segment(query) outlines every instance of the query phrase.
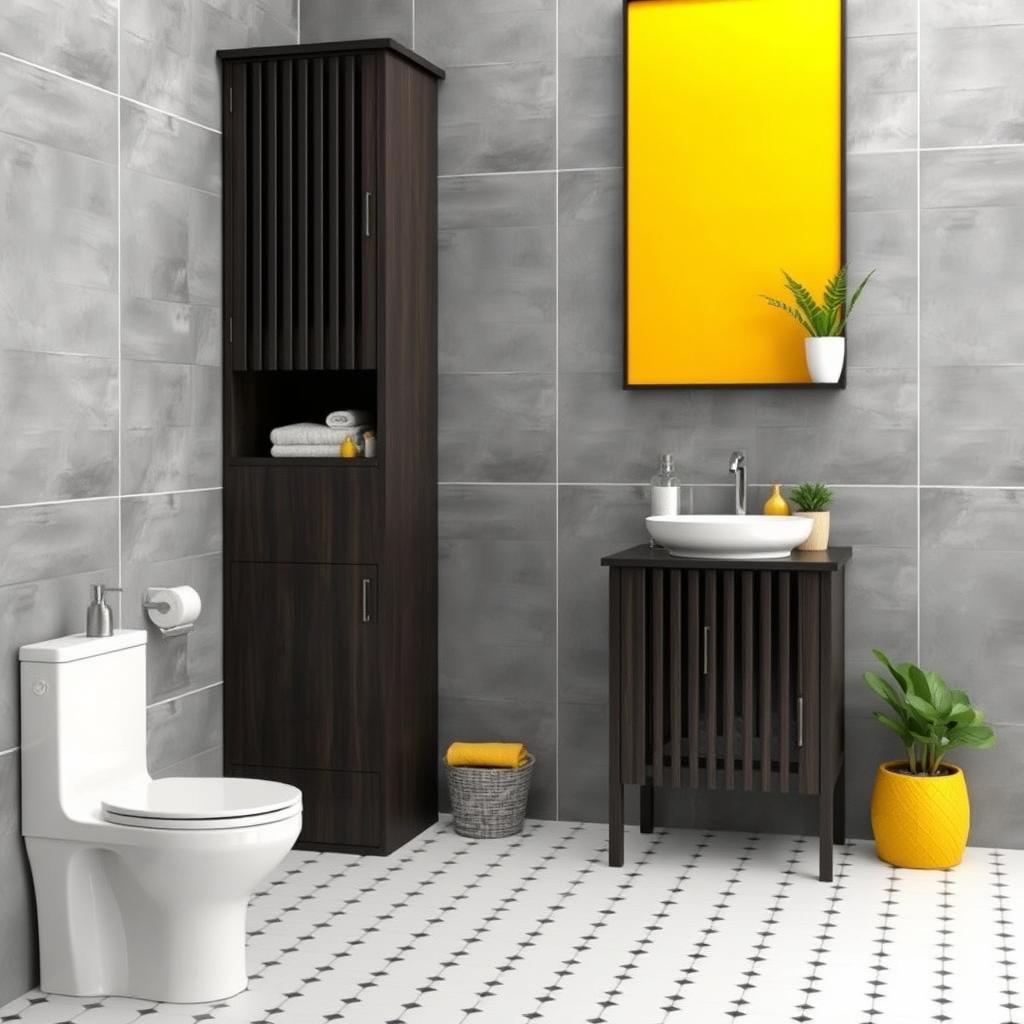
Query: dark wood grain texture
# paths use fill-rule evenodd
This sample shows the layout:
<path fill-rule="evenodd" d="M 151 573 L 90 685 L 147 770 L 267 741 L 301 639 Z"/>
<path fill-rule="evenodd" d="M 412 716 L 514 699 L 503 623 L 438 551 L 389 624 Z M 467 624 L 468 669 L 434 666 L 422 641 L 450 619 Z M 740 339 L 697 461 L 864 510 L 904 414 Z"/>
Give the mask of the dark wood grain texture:
<path fill-rule="evenodd" d="M 222 52 L 224 79 L 224 288 L 227 329 L 224 378 L 225 732 L 226 772 L 290 781 L 304 791 L 303 846 L 388 854 L 437 820 L 437 160 L 437 69 L 397 43 L 374 41 Z M 322 422 L 329 411 L 346 407 L 373 410 L 379 448 L 374 460 L 270 459 L 269 431 L 288 422 Z"/>
<path fill-rule="evenodd" d="M 834 549 L 824 558 L 804 560 L 798 557 L 746 564 L 724 559 L 695 567 L 687 560 L 645 555 L 645 548 L 604 559 L 610 570 L 610 864 L 622 863 L 623 786 L 641 785 L 641 830 L 653 829 L 654 786 L 694 789 L 723 787 L 751 792 L 799 792 L 816 796 L 819 808 L 820 878 L 832 878 L 832 842 L 844 839 L 843 631 L 845 571 L 850 549 Z"/>

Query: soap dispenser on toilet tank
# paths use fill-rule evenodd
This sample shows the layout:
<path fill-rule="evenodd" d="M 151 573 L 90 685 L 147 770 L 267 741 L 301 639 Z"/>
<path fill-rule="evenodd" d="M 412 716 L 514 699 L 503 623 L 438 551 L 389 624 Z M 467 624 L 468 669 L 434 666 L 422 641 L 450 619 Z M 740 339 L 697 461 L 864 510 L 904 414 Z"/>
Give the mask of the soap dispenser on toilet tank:
<path fill-rule="evenodd" d="M 87 610 L 86 621 L 86 637 L 111 637 L 113 633 L 112 609 L 104 600 L 104 594 L 112 592 L 122 592 L 122 588 L 109 586 L 102 584 L 92 584 L 93 599 Z"/>

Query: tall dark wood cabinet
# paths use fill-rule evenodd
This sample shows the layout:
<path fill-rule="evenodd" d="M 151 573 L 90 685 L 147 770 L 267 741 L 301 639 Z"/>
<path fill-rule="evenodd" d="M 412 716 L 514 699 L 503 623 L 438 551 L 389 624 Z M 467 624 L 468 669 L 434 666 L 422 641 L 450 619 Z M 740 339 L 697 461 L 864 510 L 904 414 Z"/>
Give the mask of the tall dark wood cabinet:
<path fill-rule="evenodd" d="M 389 853 L 436 821 L 437 646 L 436 379 L 437 87 L 442 71 L 391 40 L 368 41 L 223 51 L 224 249 L 224 657 L 225 771 L 293 783 L 305 796 L 301 844 L 332 850 Z M 374 458 L 271 458 L 269 431 L 299 421 L 322 422 L 329 411 L 345 408 L 373 409 L 378 439 Z"/>

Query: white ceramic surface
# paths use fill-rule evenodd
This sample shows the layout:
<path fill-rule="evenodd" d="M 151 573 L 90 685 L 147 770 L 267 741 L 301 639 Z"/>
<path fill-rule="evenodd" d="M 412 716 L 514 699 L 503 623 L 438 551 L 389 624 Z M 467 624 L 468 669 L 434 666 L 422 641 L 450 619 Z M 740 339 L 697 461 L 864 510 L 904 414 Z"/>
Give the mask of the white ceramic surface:
<path fill-rule="evenodd" d="M 806 540 L 812 530 L 810 520 L 790 516 L 738 515 L 680 515 L 676 516 L 649 516 L 646 520 L 648 534 L 676 557 L 709 557 L 733 559 L 778 558 L 788 556 L 796 546 Z"/>
<path fill-rule="evenodd" d="M 809 337 L 805 339 L 805 357 L 809 373 L 814 383 L 837 383 L 841 376 L 845 359 L 845 337 L 835 336 L 833 337 Z"/>
<path fill-rule="evenodd" d="M 22 763 L 22 827 L 36 888 L 42 990 L 72 996 L 131 996 L 162 1002 L 207 1002 L 225 998 L 245 989 L 245 915 L 249 898 L 293 846 L 301 827 L 301 793 L 292 787 L 245 780 L 173 780 L 168 787 L 149 779 L 146 762 L 146 633 L 123 629 L 110 638 L 67 637 L 22 648 L 21 683 Z M 136 814 L 105 821 L 104 800 Z M 152 816 L 160 811 L 178 816 L 166 819 Z"/>

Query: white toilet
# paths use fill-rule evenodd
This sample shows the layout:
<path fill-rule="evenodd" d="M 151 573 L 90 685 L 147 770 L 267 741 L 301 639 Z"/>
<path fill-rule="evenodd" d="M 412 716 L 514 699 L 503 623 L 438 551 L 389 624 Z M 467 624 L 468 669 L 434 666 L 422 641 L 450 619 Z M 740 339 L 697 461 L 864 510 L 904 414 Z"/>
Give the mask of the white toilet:
<path fill-rule="evenodd" d="M 300 790 L 288 785 L 251 779 L 187 778 L 151 780 L 146 761 L 146 632 L 120 629 L 107 637 L 70 636 L 21 647 L 22 823 L 35 886 L 38 913 L 42 990 L 67 995 L 124 995 L 164 1002 L 208 1002 L 234 995 L 245 988 L 245 916 L 250 895 L 280 863 L 299 835 L 302 811 Z"/>

